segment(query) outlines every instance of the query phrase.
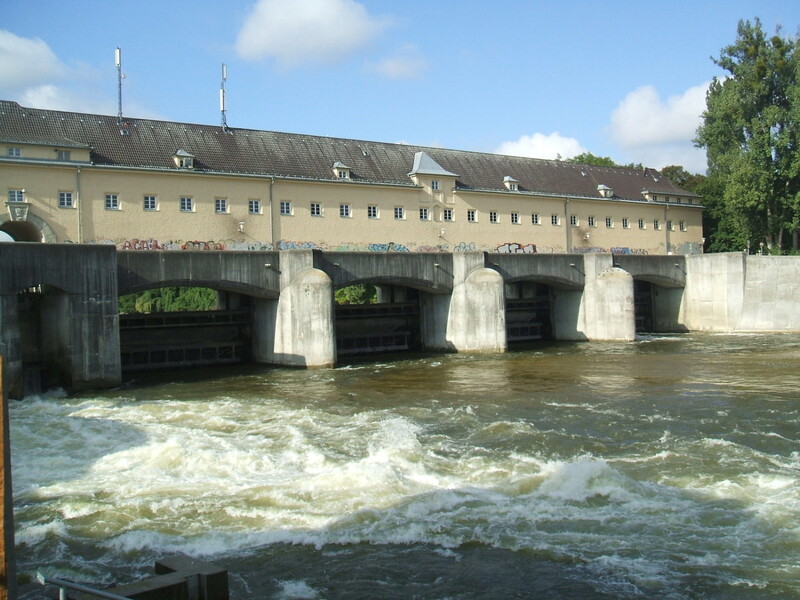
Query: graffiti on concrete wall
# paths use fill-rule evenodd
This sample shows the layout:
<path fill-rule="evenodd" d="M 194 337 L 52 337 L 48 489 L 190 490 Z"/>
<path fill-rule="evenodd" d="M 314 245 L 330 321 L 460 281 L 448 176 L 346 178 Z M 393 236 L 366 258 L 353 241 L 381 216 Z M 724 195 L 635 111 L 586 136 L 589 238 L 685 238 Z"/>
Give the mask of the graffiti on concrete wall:
<path fill-rule="evenodd" d="M 495 252 L 500 253 L 510 253 L 514 254 L 518 253 L 523 254 L 537 253 L 537 248 L 535 244 L 529 244 L 521 245 L 517 243 L 506 243 L 499 246 L 495 249 Z"/>

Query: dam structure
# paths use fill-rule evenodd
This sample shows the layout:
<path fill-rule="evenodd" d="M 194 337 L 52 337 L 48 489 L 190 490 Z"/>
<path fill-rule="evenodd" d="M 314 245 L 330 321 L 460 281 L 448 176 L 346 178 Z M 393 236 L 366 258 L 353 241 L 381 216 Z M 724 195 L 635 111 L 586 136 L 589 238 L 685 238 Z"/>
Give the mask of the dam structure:
<path fill-rule="evenodd" d="M 698 255 L 520 254 L 478 252 L 329 252 L 317 250 L 250 251 L 122 251 L 105 244 L 45 244 L 20 242 L 0 244 L 0 353 L 5 358 L 4 386 L 11 398 L 58 386 L 71 391 L 119 386 L 125 372 L 182 366 L 252 362 L 305 368 L 334 366 L 341 357 L 368 352 L 414 349 L 436 352 L 505 352 L 512 345 L 541 339 L 632 342 L 639 332 L 736 331 L 800 331 L 800 257 L 749 256 L 739 253 Z M 167 286 L 196 286 L 217 290 L 219 310 L 201 312 L 119 315 L 118 299 L 120 295 Z M 378 304 L 339 307 L 334 301 L 334 290 L 357 284 L 373 284 L 378 290 Z"/>

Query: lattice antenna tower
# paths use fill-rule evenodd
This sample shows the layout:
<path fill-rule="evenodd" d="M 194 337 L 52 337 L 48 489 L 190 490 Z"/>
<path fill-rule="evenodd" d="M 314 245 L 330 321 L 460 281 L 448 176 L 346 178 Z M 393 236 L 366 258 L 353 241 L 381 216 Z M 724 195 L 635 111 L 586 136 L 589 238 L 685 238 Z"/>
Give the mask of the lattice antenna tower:
<path fill-rule="evenodd" d="M 225 83 L 227 79 L 227 66 L 222 62 L 221 71 L 220 102 L 221 124 L 223 131 L 227 131 L 228 129 L 226 114 Z"/>

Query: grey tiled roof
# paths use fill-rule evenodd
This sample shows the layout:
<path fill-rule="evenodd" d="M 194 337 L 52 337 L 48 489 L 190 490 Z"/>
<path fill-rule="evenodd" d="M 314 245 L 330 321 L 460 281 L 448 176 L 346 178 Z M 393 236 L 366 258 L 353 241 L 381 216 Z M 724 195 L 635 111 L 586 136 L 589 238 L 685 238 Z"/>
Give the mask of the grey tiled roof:
<path fill-rule="evenodd" d="M 567 162 L 399 144 L 245 129 L 131 118 L 125 118 L 121 127 L 116 116 L 98 115 L 28 108 L 11 101 L 0 101 L 0 141 L 44 144 L 66 147 L 90 147 L 93 164 L 171 170 L 176 169 L 173 157 L 179 149 L 193 155 L 195 171 L 201 171 L 324 180 L 334 180 L 333 164 L 338 161 L 350 166 L 352 181 L 412 186 L 409 175 L 418 152 L 424 152 L 444 170 L 458 175 L 456 184 L 459 189 L 506 192 L 503 179 L 510 175 L 518 182 L 519 192 L 574 197 L 599 197 L 598 184 L 612 188 L 617 199 L 643 201 L 642 190 L 661 195 L 697 196 L 677 187 L 655 170 L 583 165 Z"/>

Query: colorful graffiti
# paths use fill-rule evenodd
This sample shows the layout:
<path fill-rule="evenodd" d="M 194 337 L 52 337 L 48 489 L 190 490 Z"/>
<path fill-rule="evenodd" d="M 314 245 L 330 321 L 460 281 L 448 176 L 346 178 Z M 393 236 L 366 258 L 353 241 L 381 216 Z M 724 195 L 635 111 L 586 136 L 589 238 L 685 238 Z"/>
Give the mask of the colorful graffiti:
<path fill-rule="evenodd" d="M 454 247 L 453 252 L 467 252 L 476 250 L 476 246 L 474 242 L 460 242 Z"/>
<path fill-rule="evenodd" d="M 535 244 L 531 244 L 521 245 L 517 243 L 506 243 L 499 246 L 494 251 L 498 253 L 525 254 L 536 253 L 537 249 Z"/>

